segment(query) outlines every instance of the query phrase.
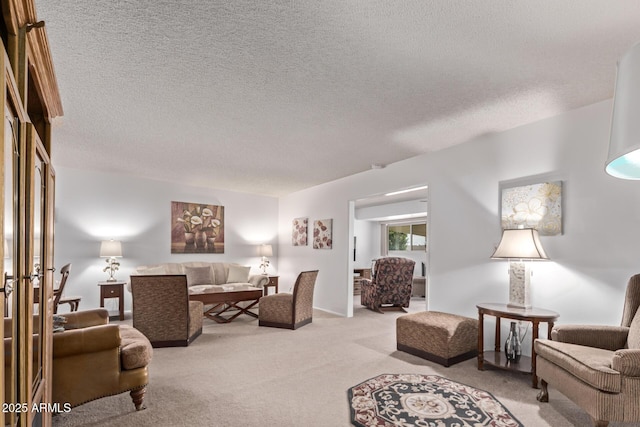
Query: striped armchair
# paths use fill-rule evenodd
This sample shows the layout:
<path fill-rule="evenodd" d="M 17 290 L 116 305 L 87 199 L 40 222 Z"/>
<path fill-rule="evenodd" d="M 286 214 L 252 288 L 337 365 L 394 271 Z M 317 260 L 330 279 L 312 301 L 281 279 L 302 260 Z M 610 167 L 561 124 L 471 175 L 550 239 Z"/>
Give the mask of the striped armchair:
<path fill-rule="evenodd" d="M 590 415 L 597 427 L 607 426 L 610 421 L 623 422 L 640 422 L 640 274 L 631 277 L 628 283 L 621 326 L 602 326 L 566 325 L 556 326 L 552 332 L 552 340 L 537 339 L 535 342 L 537 374 L 541 379 L 542 389 L 538 396 L 538 401 L 547 402 L 549 398 L 548 383 L 579 405 Z"/>
<path fill-rule="evenodd" d="M 260 299 L 259 316 L 259 326 L 264 326 L 291 329 L 295 330 L 300 327 L 312 322 L 313 306 L 313 294 L 318 270 L 301 272 L 298 276 L 294 286 L 292 294 L 286 293 L 280 293 L 272 295 L 264 296 Z"/>
<path fill-rule="evenodd" d="M 383 313 L 382 308 L 390 308 L 404 310 L 404 308 L 409 307 L 411 297 L 412 289 L 413 276 L 415 261 L 406 258 L 396 257 L 386 257 L 375 260 L 372 279 L 362 279 L 361 284 L 361 305 L 378 312 Z"/>

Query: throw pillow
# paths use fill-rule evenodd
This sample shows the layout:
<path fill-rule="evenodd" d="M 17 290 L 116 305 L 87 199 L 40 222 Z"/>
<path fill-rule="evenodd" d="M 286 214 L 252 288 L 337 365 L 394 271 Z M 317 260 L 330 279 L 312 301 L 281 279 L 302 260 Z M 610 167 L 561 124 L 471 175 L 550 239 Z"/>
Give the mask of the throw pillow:
<path fill-rule="evenodd" d="M 627 344 L 628 344 L 628 348 L 633 349 L 640 349 L 640 309 L 638 309 L 630 325 Z"/>
<path fill-rule="evenodd" d="M 140 270 L 139 269 L 137 273 L 140 275 L 164 275 L 165 273 L 164 269 L 161 265 L 156 267 L 152 267 Z"/>
<path fill-rule="evenodd" d="M 214 283 L 213 274 L 211 268 L 207 266 L 205 267 L 189 267 L 185 266 L 184 269 L 186 275 L 187 281 L 187 286 L 202 285 L 213 285 Z"/>
<path fill-rule="evenodd" d="M 233 264 L 229 264 L 229 272 L 228 276 L 227 283 L 248 283 L 250 268 L 250 266 L 242 266 Z"/>

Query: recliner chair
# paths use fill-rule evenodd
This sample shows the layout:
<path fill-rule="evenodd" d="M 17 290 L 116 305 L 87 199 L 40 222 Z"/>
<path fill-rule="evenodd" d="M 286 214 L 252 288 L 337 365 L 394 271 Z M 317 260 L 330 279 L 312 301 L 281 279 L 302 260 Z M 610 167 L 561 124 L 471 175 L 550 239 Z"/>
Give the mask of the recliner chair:
<path fill-rule="evenodd" d="M 382 310 L 390 308 L 405 311 L 404 308 L 409 307 L 411 297 L 412 289 L 413 276 L 415 261 L 406 258 L 396 257 L 387 257 L 376 260 L 373 269 L 372 279 L 362 279 L 361 284 L 361 305 L 383 314 Z"/>

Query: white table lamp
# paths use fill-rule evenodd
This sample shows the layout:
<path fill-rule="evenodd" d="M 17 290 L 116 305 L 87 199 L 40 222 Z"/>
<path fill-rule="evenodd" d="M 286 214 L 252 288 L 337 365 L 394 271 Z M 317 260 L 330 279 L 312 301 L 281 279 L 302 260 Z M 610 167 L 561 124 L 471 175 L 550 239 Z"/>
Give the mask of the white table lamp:
<path fill-rule="evenodd" d="M 102 270 L 105 272 L 109 272 L 109 276 L 107 281 L 111 282 L 118 281 L 114 276 L 114 272 L 119 269 L 120 263 L 115 259 L 122 257 L 122 249 L 120 241 L 108 240 L 110 241 L 102 241 L 100 249 L 100 257 L 105 257 L 108 265 Z"/>
<path fill-rule="evenodd" d="M 267 257 L 273 256 L 273 252 L 272 245 L 267 244 L 263 244 L 258 246 L 258 255 L 262 257 L 260 267 L 262 270 L 262 274 L 266 275 L 267 274 L 266 270 L 270 263 Z"/>
<path fill-rule="evenodd" d="M 509 260 L 509 275 L 510 279 L 509 288 L 509 306 L 519 308 L 531 308 L 530 283 L 531 271 L 529 265 L 526 261 L 533 260 L 546 260 L 548 258 L 541 244 L 537 230 L 529 228 L 525 229 L 507 229 L 503 230 L 501 241 L 491 257 L 493 259 L 505 259 Z"/>

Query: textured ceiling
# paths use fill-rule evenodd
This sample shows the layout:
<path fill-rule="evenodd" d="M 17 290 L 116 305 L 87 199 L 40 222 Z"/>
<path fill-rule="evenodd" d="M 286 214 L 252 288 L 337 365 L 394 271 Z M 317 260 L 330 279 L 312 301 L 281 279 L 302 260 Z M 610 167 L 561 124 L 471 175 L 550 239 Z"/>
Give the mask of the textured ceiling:
<path fill-rule="evenodd" d="M 560 1 L 342 0 L 252 1 L 172 0 L 66 1 L 35 0 L 39 19 L 45 20 L 65 113 L 54 125 L 54 165 L 128 174 L 195 185 L 278 196 L 369 169 L 372 163 L 386 164 L 463 142 L 483 134 L 501 131 L 612 97 L 617 59 L 640 38 L 640 1 Z"/>

